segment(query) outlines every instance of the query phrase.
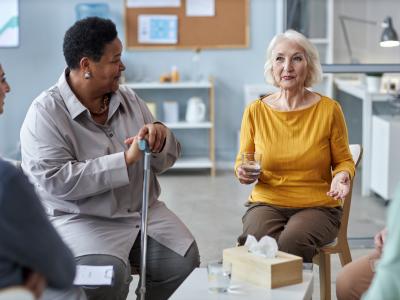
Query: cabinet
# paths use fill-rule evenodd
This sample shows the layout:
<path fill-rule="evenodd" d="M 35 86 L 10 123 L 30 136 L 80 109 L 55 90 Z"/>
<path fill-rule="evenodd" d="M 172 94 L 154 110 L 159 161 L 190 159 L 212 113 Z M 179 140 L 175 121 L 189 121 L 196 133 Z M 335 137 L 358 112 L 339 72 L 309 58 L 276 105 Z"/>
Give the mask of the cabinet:
<path fill-rule="evenodd" d="M 369 93 L 365 84 L 358 80 L 350 80 L 335 78 L 335 84 L 338 90 L 346 93 L 362 101 L 362 136 L 363 154 L 361 174 L 361 196 L 370 196 L 371 183 L 372 171 L 372 146 L 378 146 L 375 145 L 377 138 L 373 139 L 373 104 L 377 102 L 386 102 L 390 100 L 388 93 Z M 353 122 L 353 119 L 348 118 L 349 123 Z M 377 157 L 374 162 L 377 163 Z M 375 133 L 379 135 L 378 132 Z"/>
<path fill-rule="evenodd" d="M 125 83 L 127 87 L 132 88 L 145 102 L 154 102 L 156 106 L 156 118 L 161 121 L 165 121 L 162 108 L 164 102 L 172 100 L 178 102 L 179 112 L 179 118 L 178 122 L 164 122 L 164 124 L 170 128 L 178 138 L 182 147 L 182 157 L 179 158 L 172 169 L 210 169 L 211 176 L 214 176 L 216 171 L 215 162 L 215 148 L 214 97 L 214 82 L 212 78 L 208 81 L 191 82 L 187 81 L 172 83 L 144 82 L 140 83 Z M 206 120 L 201 122 L 191 123 L 193 122 L 186 122 L 184 117 L 187 107 L 187 101 L 190 97 L 201 95 L 203 100 L 206 104 L 207 108 Z"/>
<path fill-rule="evenodd" d="M 400 136 L 400 116 L 373 116 L 372 121 L 372 151 L 371 174 L 371 189 L 387 201 L 393 199 L 395 195 L 396 186 L 400 180 L 400 174 L 398 170 L 400 169 L 400 141 L 398 137 Z"/>

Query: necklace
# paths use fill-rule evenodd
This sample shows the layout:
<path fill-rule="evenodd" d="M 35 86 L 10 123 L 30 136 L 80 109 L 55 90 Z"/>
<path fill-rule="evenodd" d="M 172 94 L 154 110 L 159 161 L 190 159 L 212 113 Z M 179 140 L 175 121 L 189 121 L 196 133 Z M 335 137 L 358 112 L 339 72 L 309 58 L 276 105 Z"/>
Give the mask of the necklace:
<path fill-rule="evenodd" d="M 98 111 L 95 111 L 89 110 L 90 113 L 95 116 L 103 115 L 108 109 L 109 108 L 110 98 L 108 94 L 106 94 L 103 98 L 100 108 Z"/>

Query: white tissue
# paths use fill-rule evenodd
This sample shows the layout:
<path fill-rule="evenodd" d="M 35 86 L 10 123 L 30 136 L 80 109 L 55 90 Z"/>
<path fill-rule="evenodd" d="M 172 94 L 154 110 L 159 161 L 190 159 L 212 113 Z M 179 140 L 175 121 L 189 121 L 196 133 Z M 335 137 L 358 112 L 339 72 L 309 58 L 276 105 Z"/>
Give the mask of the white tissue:
<path fill-rule="evenodd" d="M 277 254 L 278 250 L 278 246 L 275 239 L 268 236 L 265 236 L 260 239 L 260 241 L 257 241 L 255 237 L 251 235 L 248 235 L 245 244 L 248 248 L 249 252 L 253 253 L 253 254 L 267 258 L 275 258 Z"/>

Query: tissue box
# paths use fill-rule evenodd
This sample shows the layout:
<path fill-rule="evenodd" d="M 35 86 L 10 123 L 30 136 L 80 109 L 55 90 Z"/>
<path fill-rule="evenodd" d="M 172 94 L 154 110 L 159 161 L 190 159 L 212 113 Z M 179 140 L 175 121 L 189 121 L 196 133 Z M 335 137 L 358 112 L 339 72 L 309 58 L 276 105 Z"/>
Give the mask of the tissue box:
<path fill-rule="evenodd" d="M 232 279 L 235 280 L 235 279 L 248 282 L 257 285 L 269 288 L 275 288 L 302 282 L 302 258 L 298 256 L 292 255 L 284 252 L 278 251 L 277 257 L 270 259 L 255 255 L 249 252 L 246 246 L 225 249 L 223 252 L 223 260 L 232 264 Z"/>

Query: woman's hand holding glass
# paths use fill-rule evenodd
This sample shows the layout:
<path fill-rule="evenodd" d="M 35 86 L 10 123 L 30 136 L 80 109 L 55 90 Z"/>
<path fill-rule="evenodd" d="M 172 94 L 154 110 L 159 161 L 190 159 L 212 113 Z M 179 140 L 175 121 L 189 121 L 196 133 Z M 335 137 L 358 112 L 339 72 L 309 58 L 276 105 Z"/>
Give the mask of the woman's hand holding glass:
<path fill-rule="evenodd" d="M 341 171 L 336 174 L 332 180 L 331 185 L 330 191 L 326 193 L 328 194 L 327 195 L 332 197 L 336 200 L 345 200 L 346 197 L 350 191 L 350 178 L 349 173 L 345 171 Z"/>
<path fill-rule="evenodd" d="M 251 184 L 255 182 L 258 178 L 261 172 L 261 160 L 262 158 L 260 153 L 242 153 L 241 156 L 242 161 L 241 165 L 237 168 L 237 175 L 240 182 L 240 183 L 245 184 Z"/>

